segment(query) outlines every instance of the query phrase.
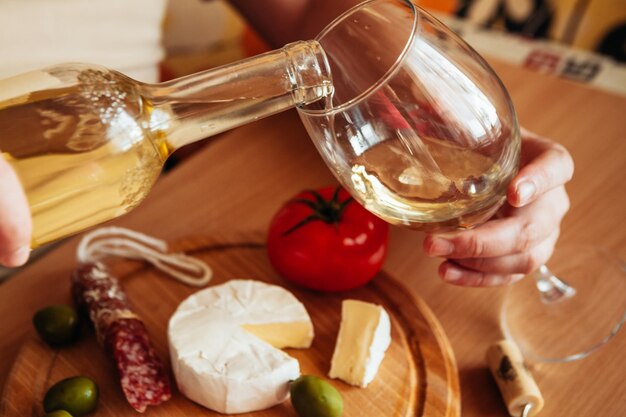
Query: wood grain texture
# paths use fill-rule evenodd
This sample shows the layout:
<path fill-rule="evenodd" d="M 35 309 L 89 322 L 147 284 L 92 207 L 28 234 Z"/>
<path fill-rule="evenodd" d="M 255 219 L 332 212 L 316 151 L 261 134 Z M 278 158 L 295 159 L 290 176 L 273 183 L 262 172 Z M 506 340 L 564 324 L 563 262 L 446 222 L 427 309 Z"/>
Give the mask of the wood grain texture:
<path fill-rule="evenodd" d="M 194 238 L 179 242 L 172 249 L 182 250 L 205 261 L 213 268 L 215 275 L 210 285 L 220 284 L 230 279 L 255 279 L 285 286 L 304 304 L 312 318 L 316 334 L 312 347 L 308 349 L 287 349 L 288 353 L 298 359 L 303 373 L 324 377 L 329 369 L 341 315 L 341 301 L 347 297 L 384 305 L 389 314 L 392 324 L 392 343 L 374 381 L 366 389 L 353 387 L 339 381 L 330 381 L 341 393 L 344 400 L 344 416 L 443 417 L 460 417 L 458 376 L 452 350 L 439 324 L 424 302 L 387 274 L 381 272 L 367 287 L 340 294 L 325 294 L 302 290 L 289 285 L 275 274 L 267 258 L 262 235 L 233 237 Z M 97 380 L 100 390 L 100 402 L 94 416 L 115 416 L 136 415 L 123 398 L 113 365 L 96 341 L 92 331 L 85 330 L 79 344 L 58 349 L 47 347 L 31 330 L 5 385 L 4 395 L 0 403 L 0 415 L 7 417 L 43 416 L 41 405 L 45 392 L 54 382 L 70 376 L 85 375 Z M 125 274 L 120 280 L 136 311 L 144 320 L 160 357 L 167 358 L 167 323 L 180 301 L 197 290 L 167 278 L 153 268 L 144 266 Z M 174 389 L 173 399 L 160 406 L 150 408 L 146 415 L 175 417 L 220 415 L 191 402 Z M 297 416 L 287 401 L 268 410 L 240 415 L 254 417 Z M 169 361 L 165 362 L 171 376 Z"/>
<path fill-rule="evenodd" d="M 161 179 L 143 204 L 113 224 L 129 227 L 170 241 L 194 234 L 211 235 L 215 233 L 249 230 L 265 231 L 272 215 L 284 201 L 300 190 L 332 183 L 334 179 L 323 163 L 294 112 L 287 112 L 232 131 L 210 140 L 205 148 Z M 523 126 L 564 144 L 573 156 L 576 166 L 575 178 L 567 185 L 572 207 L 562 224 L 560 244 L 579 242 L 605 246 L 626 260 L 626 185 L 624 170 L 626 166 L 626 99 L 573 83 L 492 61 L 512 97 Z M 499 306 L 505 290 L 459 288 L 445 284 L 437 277 L 438 260 L 425 257 L 421 249 L 423 234 L 393 227 L 385 270 L 416 292 L 428 303 L 449 338 L 457 360 L 461 387 L 463 417 L 506 417 L 505 408 L 485 363 L 485 351 L 490 344 L 502 337 L 499 327 Z M 582 361 L 564 365 L 533 365 L 535 376 L 547 402 L 542 415 L 557 417 L 621 417 L 626 409 L 626 332 L 622 331 L 609 345 Z M 75 265 L 76 239 L 70 239 L 46 256 L 27 266 L 0 288 L 0 387 L 4 381 L 31 326 L 30 319 L 35 310 L 49 304 L 69 301 L 67 277 Z"/>

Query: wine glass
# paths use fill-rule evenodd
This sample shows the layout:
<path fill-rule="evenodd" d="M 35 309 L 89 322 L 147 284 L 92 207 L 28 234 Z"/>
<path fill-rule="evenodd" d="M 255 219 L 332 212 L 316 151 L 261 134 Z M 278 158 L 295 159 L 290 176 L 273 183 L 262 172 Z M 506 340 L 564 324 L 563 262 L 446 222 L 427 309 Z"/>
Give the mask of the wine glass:
<path fill-rule="evenodd" d="M 549 262 L 530 275 L 531 279 L 525 279 L 510 287 L 505 297 L 501 311 L 501 328 L 506 337 L 515 341 L 526 358 L 538 362 L 569 362 L 587 357 L 610 341 L 618 332 L 626 320 L 626 263 L 608 250 L 590 245 L 570 244 L 557 248 Z"/>
<path fill-rule="evenodd" d="M 316 39 L 326 52 L 335 91 L 330 97 L 299 108 L 300 116 L 321 155 L 341 183 L 369 210 L 391 223 L 427 231 L 473 227 L 491 217 L 504 201 L 507 185 L 517 172 L 520 152 L 520 135 L 515 113 L 508 95 L 498 78 L 478 54 L 443 25 L 408 1 L 394 0 L 374 0 L 357 5 L 328 26 Z"/>
<path fill-rule="evenodd" d="M 507 186 L 518 170 L 520 154 L 520 134 L 517 119 L 509 96 L 496 74 L 476 52 L 445 26 L 407 0 L 370 0 L 355 6 L 334 21 L 316 38 L 326 53 L 335 91 L 323 100 L 299 107 L 299 115 L 323 159 L 341 184 L 367 209 L 390 223 L 424 231 L 441 231 L 471 228 L 491 218 L 505 201 Z M 523 308 L 530 305 L 536 317 L 541 317 L 540 305 L 548 306 L 540 300 L 553 299 L 552 309 L 569 304 L 556 301 L 577 298 L 577 305 L 587 300 L 543 266 L 528 285 L 532 288 L 534 281 L 542 296 L 523 294 L 534 302 L 523 303 L 511 296 L 507 305 L 513 304 L 518 310 L 504 318 L 505 334 L 515 338 L 525 354 L 531 352 L 538 337 L 517 339 L 540 328 L 524 320 Z M 572 360 L 566 349 L 553 349 L 553 360 L 559 355 Z M 555 329 L 540 331 L 559 334 L 559 323 L 554 320 Z M 616 326 L 609 326 L 599 339 L 615 331 Z M 580 336 L 597 336 L 599 332 L 582 332 Z M 586 311 L 577 307 L 567 314 Z M 544 359 L 548 356 L 539 353 L 535 358 Z M 512 321 L 517 324 L 514 328 L 506 325 Z"/>

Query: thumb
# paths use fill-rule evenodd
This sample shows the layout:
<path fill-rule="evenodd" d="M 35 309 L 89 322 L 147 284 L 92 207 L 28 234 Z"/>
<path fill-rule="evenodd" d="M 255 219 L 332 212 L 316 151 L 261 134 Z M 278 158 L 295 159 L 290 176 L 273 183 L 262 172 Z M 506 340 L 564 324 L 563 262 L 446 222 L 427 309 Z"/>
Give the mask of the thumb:
<path fill-rule="evenodd" d="M 16 267 L 24 264 L 27 260 L 30 253 L 30 241 L 32 233 L 32 223 L 29 208 L 25 194 L 15 173 L 6 160 L 0 156 L 0 264 L 9 267 Z"/>
<path fill-rule="evenodd" d="M 519 172 L 509 185 L 507 194 L 508 202 L 515 207 L 522 207 L 534 201 L 549 190 L 563 185 L 571 179 L 574 171 L 574 164 L 571 156 L 563 146 L 550 140 L 538 136 L 522 129 L 521 167 Z"/>

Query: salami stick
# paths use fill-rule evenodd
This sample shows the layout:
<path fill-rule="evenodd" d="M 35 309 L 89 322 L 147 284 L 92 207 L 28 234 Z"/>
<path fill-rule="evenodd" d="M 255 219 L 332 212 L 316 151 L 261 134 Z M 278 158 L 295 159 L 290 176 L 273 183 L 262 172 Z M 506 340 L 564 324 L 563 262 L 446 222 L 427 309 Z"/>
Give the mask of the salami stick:
<path fill-rule="evenodd" d="M 78 308 L 87 312 L 93 324 L 99 341 L 114 359 L 119 373 L 121 387 L 128 402 L 138 412 L 144 412 L 149 405 L 157 405 L 171 398 L 170 385 L 162 363 L 158 357 L 150 341 L 144 324 L 132 311 L 125 295 L 115 277 L 111 276 L 102 263 L 84 263 L 72 274 L 72 296 Z"/>

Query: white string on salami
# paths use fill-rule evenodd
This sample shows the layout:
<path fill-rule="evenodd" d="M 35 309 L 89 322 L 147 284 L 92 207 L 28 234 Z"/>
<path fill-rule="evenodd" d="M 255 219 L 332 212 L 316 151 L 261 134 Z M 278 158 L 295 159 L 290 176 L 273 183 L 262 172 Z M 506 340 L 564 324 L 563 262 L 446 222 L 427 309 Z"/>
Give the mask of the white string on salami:
<path fill-rule="evenodd" d="M 98 261 L 106 257 L 115 256 L 129 259 L 142 260 L 146 261 L 175 279 L 188 285 L 195 286 L 203 286 L 211 280 L 213 273 L 211 269 L 207 264 L 196 258 L 188 256 L 182 253 L 168 253 L 168 247 L 165 241 L 129 229 L 118 227 L 108 227 L 97 229 L 85 235 L 78 246 L 77 253 L 78 261 L 83 264 Z"/>

